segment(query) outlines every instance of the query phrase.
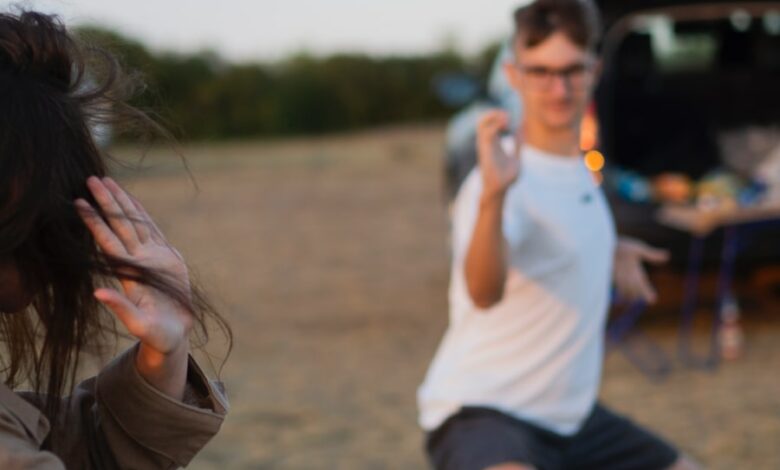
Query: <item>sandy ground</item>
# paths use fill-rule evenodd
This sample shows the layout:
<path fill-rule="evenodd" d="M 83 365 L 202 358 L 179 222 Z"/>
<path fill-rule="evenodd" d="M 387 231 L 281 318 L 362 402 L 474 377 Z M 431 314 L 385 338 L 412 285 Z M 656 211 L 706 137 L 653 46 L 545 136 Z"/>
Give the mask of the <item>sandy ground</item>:
<path fill-rule="evenodd" d="M 421 433 L 416 426 L 415 392 L 445 327 L 448 272 L 446 212 L 441 189 L 440 161 L 443 135 L 439 128 L 389 130 L 322 139 L 195 146 L 183 148 L 199 186 L 197 190 L 167 149 L 151 151 L 144 172 L 121 171 L 122 179 L 143 201 L 176 246 L 180 248 L 235 329 L 235 350 L 223 372 L 233 406 L 222 431 L 189 467 L 199 469 L 426 469 Z M 664 381 L 650 381 L 617 351 L 608 355 L 602 397 L 605 402 L 678 443 L 680 447 L 713 469 L 779 469 L 780 457 L 780 301 L 747 283 L 745 326 L 748 341 L 745 357 L 711 372 L 685 369 L 675 359 L 673 373 Z M 668 352 L 673 352 L 680 277 L 659 273 L 663 304 L 648 316 L 643 328 Z M 706 325 L 701 325 L 696 338 L 706 339 Z M 136 151 L 125 149 L 118 154 L 133 155 Z"/>

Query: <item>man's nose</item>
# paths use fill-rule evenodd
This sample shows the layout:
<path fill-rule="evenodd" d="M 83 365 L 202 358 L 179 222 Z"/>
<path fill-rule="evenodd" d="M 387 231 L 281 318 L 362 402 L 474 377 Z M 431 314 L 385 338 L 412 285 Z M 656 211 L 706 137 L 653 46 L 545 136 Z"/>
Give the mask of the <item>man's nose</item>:
<path fill-rule="evenodd" d="M 567 76 L 560 74 L 554 74 L 552 77 L 552 82 L 550 86 L 550 93 L 557 97 L 566 97 L 570 95 L 571 91 L 571 84 Z"/>

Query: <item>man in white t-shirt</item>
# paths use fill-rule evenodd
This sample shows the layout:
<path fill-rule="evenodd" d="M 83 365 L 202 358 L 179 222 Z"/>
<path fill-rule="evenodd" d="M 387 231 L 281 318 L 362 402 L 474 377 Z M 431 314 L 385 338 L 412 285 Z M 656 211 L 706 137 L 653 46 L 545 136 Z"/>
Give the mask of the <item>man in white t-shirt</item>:
<path fill-rule="evenodd" d="M 598 66 L 595 48 L 600 28 L 598 13 L 591 0 L 538 0 L 516 11 L 515 57 L 504 66 L 507 79 L 523 100 L 524 112 L 522 127 L 504 137 L 510 119 L 503 110 L 488 112 L 479 122 L 477 141 L 479 165 L 463 183 L 453 207 L 453 258 L 450 291 L 450 324 L 418 394 L 421 427 L 428 432 L 427 448 L 434 467 L 447 470 L 518 469 L 625 469 L 650 470 L 698 468 L 664 440 L 607 409 L 597 401 L 603 358 L 605 324 L 612 281 L 625 297 L 656 300 L 641 263 L 665 261 L 666 253 L 633 240 L 617 239 L 610 210 L 592 174 L 585 168 L 579 147 L 579 123 L 593 92 Z"/>

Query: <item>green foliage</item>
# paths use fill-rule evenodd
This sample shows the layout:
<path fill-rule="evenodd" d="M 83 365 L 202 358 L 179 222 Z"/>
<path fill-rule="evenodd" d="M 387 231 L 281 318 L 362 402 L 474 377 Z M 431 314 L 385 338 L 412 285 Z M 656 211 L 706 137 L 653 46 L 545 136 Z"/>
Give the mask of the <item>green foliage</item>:
<path fill-rule="evenodd" d="M 213 51 L 188 55 L 151 52 L 138 42 L 96 27 L 80 27 L 76 32 L 84 41 L 108 50 L 119 57 L 125 69 L 137 71 L 143 75 L 148 88 L 132 102 L 144 110 L 152 110 L 173 126 L 173 132 L 183 139 L 218 139 L 278 135 L 315 134 L 388 124 L 436 120 L 448 116 L 452 111 L 439 102 L 432 88 L 432 81 L 438 74 L 469 71 L 483 72 L 485 58 L 481 56 L 471 63 L 453 51 L 426 56 L 377 58 L 364 55 L 339 55 L 323 58 L 299 55 L 275 64 L 225 64 Z"/>

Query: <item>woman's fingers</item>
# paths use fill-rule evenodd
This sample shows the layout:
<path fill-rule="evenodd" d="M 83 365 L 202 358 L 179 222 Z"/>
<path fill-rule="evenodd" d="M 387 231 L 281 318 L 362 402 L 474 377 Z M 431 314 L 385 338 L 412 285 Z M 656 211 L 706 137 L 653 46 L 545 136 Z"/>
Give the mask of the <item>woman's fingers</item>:
<path fill-rule="evenodd" d="M 167 240 L 162 232 L 156 224 L 140 202 L 133 196 L 129 195 L 130 199 L 143 220 L 145 221 L 145 224 L 149 229 L 152 239 L 161 244 L 167 244 Z"/>
<path fill-rule="evenodd" d="M 110 227 L 129 253 L 133 252 L 140 242 L 135 228 L 132 222 L 117 201 L 113 194 L 99 178 L 93 176 L 87 179 L 87 185 L 106 217 Z"/>
<path fill-rule="evenodd" d="M 114 313 L 125 326 L 130 334 L 139 339 L 145 338 L 147 334 L 147 329 L 142 314 L 130 300 L 124 295 L 113 289 L 101 288 L 94 291 L 94 296 L 111 311 Z"/>
<path fill-rule="evenodd" d="M 150 229 L 147 224 L 147 222 L 140 213 L 127 192 L 123 189 L 111 178 L 104 178 L 103 182 L 105 186 L 111 193 L 130 221 L 135 229 L 137 237 L 140 243 L 148 241 L 150 237 Z"/>
<path fill-rule="evenodd" d="M 104 253 L 117 257 L 127 257 L 127 251 L 125 246 L 110 227 L 105 222 L 91 205 L 85 199 L 77 199 L 75 203 L 78 213 L 84 223 L 92 234 L 97 244 Z"/>

